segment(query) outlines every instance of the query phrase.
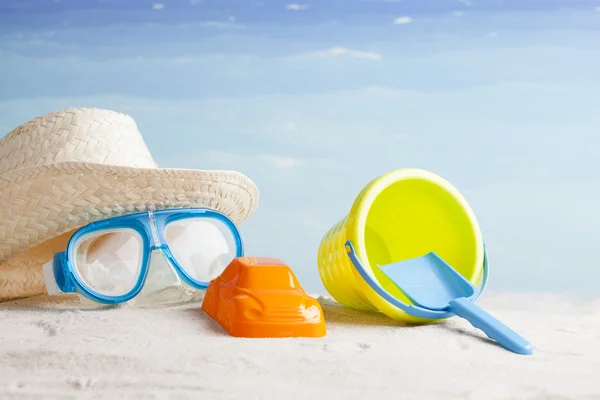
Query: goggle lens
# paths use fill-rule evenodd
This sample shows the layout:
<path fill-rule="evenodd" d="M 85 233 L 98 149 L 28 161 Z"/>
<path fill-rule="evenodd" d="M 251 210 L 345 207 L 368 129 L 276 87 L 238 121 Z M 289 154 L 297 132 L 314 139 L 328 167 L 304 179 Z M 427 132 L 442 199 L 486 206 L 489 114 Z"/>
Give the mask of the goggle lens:
<path fill-rule="evenodd" d="M 75 259 L 73 263 L 75 273 L 88 288 L 97 293 L 106 296 L 115 297 L 125 295 L 133 289 L 139 277 L 142 265 L 143 241 L 139 233 L 132 229 L 126 228 L 119 228 L 93 232 L 84 236 L 78 240 L 74 247 Z"/>
<path fill-rule="evenodd" d="M 168 246 L 174 258 L 180 266 L 193 280 L 201 282 L 208 282 L 220 275 L 229 263 L 236 257 L 237 250 L 237 244 L 229 227 L 222 221 L 212 218 L 187 218 L 171 222 L 164 228 L 164 235 Z"/>

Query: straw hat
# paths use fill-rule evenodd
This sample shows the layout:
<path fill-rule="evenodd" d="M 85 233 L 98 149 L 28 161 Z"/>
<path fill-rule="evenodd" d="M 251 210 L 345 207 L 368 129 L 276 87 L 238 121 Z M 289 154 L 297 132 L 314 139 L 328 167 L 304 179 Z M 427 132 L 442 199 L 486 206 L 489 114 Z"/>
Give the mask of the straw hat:
<path fill-rule="evenodd" d="M 46 293 L 41 266 L 51 260 L 55 252 L 63 250 L 74 230 L 93 221 L 137 211 L 182 207 L 208 207 L 222 212 L 239 224 L 248 218 L 258 206 L 258 189 L 251 180 L 240 172 L 203 170 L 161 169 L 157 167 L 133 119 L 127 115 L 108 110 L 89 108 L 71 108 L 38 117 L 16 128 L 0 140 L 0 301 Z"/>

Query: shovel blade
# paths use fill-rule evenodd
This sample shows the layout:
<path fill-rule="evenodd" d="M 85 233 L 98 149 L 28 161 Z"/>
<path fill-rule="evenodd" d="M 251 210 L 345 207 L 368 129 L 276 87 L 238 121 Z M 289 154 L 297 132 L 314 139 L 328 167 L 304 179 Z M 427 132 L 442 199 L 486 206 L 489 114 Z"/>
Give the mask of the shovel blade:
<path fill-rule="evenodd" d="M 449 308 L 449 303 L 458 298 L 469 298 L 477 294 L 477 289 L 459 273 L 433 251 L 423 256 L 378 267 L 414 304 L 433 310 L 445 310 Z"/>

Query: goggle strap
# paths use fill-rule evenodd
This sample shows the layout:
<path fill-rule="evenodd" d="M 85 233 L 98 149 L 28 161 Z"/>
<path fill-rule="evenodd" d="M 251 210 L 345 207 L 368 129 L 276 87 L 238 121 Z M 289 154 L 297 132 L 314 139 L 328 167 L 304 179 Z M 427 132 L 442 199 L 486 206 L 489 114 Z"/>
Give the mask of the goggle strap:
<path fill-rule="evenodd" d="M 43 265 L 43 275 L 46 288 L 48 294 L 52 296 L 53 295 L 58 295 L 64 293 L 60 289 L 56 281 L 54 270 L 54 260 L 53 260 Z"/>

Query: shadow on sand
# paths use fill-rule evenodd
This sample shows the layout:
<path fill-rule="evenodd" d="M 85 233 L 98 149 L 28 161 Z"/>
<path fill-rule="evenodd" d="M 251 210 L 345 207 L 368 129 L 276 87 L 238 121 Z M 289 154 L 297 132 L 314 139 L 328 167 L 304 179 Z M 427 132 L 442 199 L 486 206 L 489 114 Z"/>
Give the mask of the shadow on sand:
<path fill-rule="evenodd" d="M 0 311 L 19 312 L 38 312 L 61 313 L 71 311 L 99 311 L 114 310 L 128 306 L 118 305 L 104 305 L 82 300 L 78 294 L 68 294 L 70 295 L 54 296 L 43 295 L 8 301 L 0 303 Z M 379 311 L 361 311 L 345 307 L 328 298 L 319 297 L 318 300 L 323 310 L 326 323 L 342 324 L 358 326 L 374 326 L 406 328 L 423 327 L 423 325 L 409 324 L 394 320 Z M 202 326 L 207 327 L 211 334 L 222 336 L 228 336 L 224 329 L 201 309 L 201 302 L 193 302 L 177 306 L 170 307 L 176 312 L 182 313 L 198 322 Z M 499 345 L 496 342 L 482 335 L 459 326 L 453 320 L 444 321 L 430 325 L 434 329 L 441 329 L 453 332 L 454 334 L 465 335 L 489 344 Z"/>
<path fill-rule="evenodd" d="M 468 336 L 484 343 L 491 344 L 500 347 L 496 341 L 490 339 L 482 333 L 477 331 L 474 332 L 462 327 L 456 326 L 456 318 L 451 319 L 428 325 L 418 324 L 409 324 L 394 320 L 382 313 L 377 311 L 361 311 L 347 308 L 329 299 L 323 298 L 318 298 L 319 302 L 322 306 L 326 321 L 329 323 L 338 323 L 351 325 L 368 326 L 374 326 L 397 327 L 401 329 L 421 327 L 429 326 L 433 329 L 441 329 L 455 334 Z"/>
<path fill-rule="evenodd" d="M 337 323 L 354 325 L 371 326 L 386 326 L 409 327 L 413 327 L 418 325 L 408 324 L 394 320 L 379 311 L 364 311 L 348 308 L 341 305 L 330 299 L 320 297 L 318 300 L 323 310 L 326 322 L 330 322 Z"/>

